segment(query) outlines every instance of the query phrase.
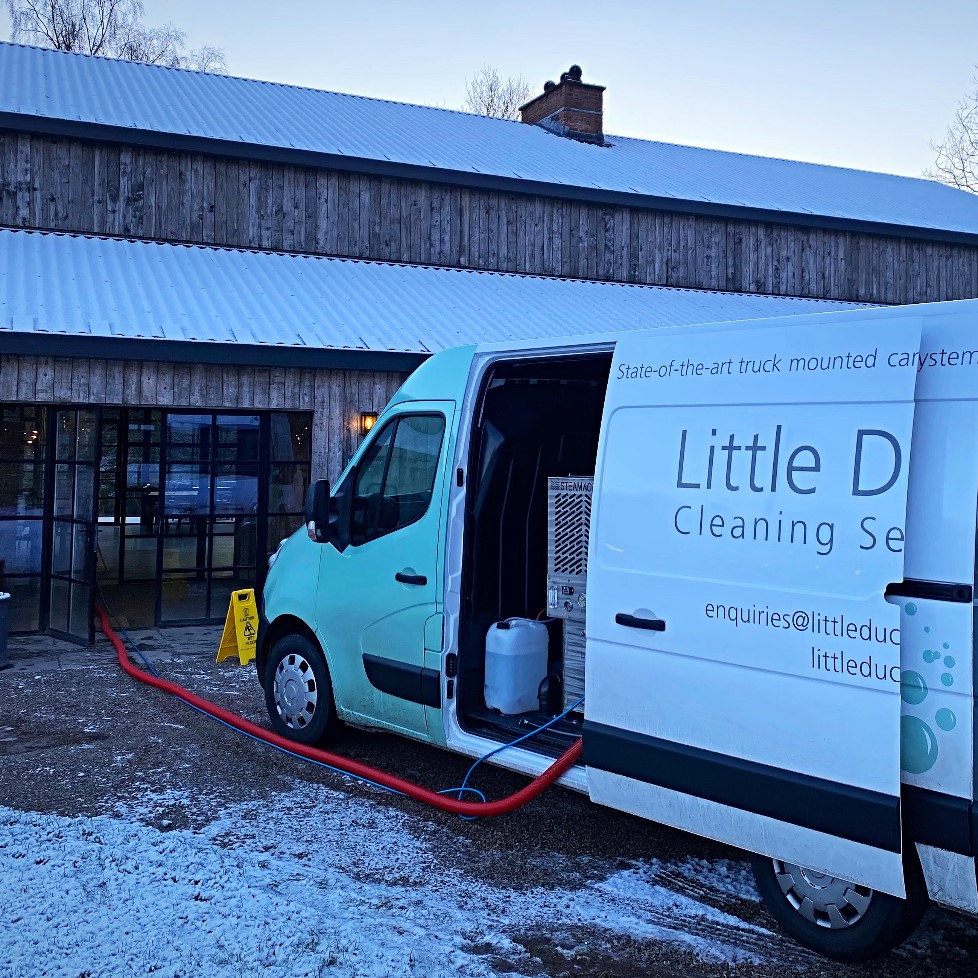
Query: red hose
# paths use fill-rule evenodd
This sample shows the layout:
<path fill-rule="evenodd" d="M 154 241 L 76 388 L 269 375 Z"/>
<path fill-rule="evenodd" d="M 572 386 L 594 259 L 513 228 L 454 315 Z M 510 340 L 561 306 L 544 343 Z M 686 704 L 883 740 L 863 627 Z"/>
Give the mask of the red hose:
<path fill-rule="evenodd" d="M 447 812 L 467 816 L 487 817 L 507 814 L 535 799 L 578 761 L 582 753 L 582 739 L 578 740 L 545 771 L 523 788 L 509 797 L 491 802 L 470 802 L 454 799 L 361 763 L 327 751 L 294 742 L 215 705 L 180 686 L 145 672 L 131 663 L 121 640 L 111 627 L 107 612 L 100 606 L 96 608 L 102 631 L 115 647 L 120 666 L 133 678 L 168 693 L 243 732 L 297 755 L 327 764 L 355 776 L 367 779 Z"/>

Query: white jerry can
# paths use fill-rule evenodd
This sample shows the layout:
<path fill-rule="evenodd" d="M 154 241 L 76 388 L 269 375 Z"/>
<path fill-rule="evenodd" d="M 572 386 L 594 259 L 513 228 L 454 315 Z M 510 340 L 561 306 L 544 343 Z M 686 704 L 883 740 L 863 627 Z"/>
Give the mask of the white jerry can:
<path fill-rule="evenodd" d="M 487 633 L 485 669 L 485 700 L 488 707 L 507 715 L 519 714 L 538 709 L 537 695 L 540 684 L 548 672 L 548 628 L 543 622 L 519 618 L 512 618 L 492 625 Z"/>

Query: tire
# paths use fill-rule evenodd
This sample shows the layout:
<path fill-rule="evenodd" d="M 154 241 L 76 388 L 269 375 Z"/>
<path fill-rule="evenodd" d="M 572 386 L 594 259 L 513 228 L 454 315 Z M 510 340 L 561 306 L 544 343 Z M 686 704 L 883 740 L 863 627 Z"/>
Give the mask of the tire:
<path fill-rule="evenodd" d="M 270 652 L 266 669 L 264 686 L 266 706 L 273 730 L 286 738 L 305 745 L 318 745 L 334 737 L 341 727 L 336 712 L 329 671 L 322 651 L 314 642 L 302 634 L 291 633 L 276 641 Z"/>
<path fill-rule="evenodd" d="M 926 888 L 915 848 L 911 843 L 904 856 L 907 898 L 903 899 L 763 856 L 753 855 L 751 860 L 755 881 L 765 906 L 784 931 L 801 945 L 819 954 L 837 961 L 850 963 L 866 961 L 882 956 L 907 939 L 917 927 L 927 906 Z"/>
<path fill-rule="evenodd" d="M 264 656 L 259 653 L 254 660 L 254 664 L 258 682 L 264 691 L 265 688 L 267 673 L 268 656 Z"/>

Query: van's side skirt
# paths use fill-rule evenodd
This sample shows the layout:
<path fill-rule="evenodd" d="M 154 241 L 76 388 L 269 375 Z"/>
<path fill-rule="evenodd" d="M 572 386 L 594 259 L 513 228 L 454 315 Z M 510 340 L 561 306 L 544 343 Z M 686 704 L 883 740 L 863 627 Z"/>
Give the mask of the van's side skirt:
<path fill-rule="evenodd" d="M 367 677 L 372 686 L 381 691 L 405 700 L 434 708 L 441 708 L 440 674 L 437 670 L 412 665 L 367 653 L 363 653 L 364 666 Z"/>
<path fill-rule="evenodd" d="M 720 754 L 585 720 L 583 758 L 586 766 L 687 794 L 891 852 L 901 852 L 900 799 L 883 794 Z"/>

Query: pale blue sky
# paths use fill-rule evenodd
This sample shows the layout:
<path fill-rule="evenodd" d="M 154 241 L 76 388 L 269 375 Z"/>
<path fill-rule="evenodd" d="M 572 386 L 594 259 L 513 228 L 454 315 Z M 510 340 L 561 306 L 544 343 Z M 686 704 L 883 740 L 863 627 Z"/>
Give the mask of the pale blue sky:
<path fill-rule="evenodd" d="M 231 74 L 457 109 L 464 98 L 465 79 L 483 64 L 495 65 L 503 75 L 524 75 L 535 91 L 574 62 L 582 65 L 585 80 L 605 84 L 605 130 L 610 133 L 913 175 L 933 163 L 929 142 L 941 138 L 960 99 L 973 88 L 978 60 L 978 0 L 782 0 L 690 0 L 686 2 L 597 0 L 454 2 L 399 3 L 393 0 L 353 3 L 330 0 L 144 0 L 149 23 L 171 21 L 187 33 L 192 47 L 207 43 L 224 48 Z"/>

